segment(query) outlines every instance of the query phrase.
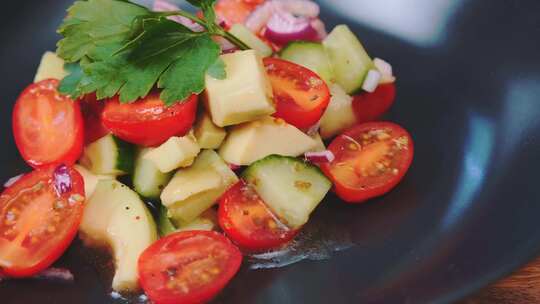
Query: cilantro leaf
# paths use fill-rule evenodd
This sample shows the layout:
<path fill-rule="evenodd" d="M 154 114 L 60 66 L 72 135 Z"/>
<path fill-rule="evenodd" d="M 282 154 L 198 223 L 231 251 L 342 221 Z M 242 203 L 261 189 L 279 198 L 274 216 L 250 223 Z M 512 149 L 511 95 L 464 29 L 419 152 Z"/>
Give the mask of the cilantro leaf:
<path fill-rule="evenodd" d="M 206 25 L 209 30 L 210 31 L 214 32 L 218 32 L 222 29 L 216 24 L 216 14 L 214 8 L 214 7 L 216 0 L 186 0 L 191 4 L 199 8 L 203 11 L 204 19 Z"/>
<path fill-rule="evenodd" d="M 132 30 L 132 22 L 138 17 L 151 14 L 151 12 L 141 6 L 124 1 L 98 0 L 89 0 L 87 1 L 76 1 L 68 10 L 68 14 L 63 23 L 57 31 L 65 37 L 57 43 L 57 54 L 62 58 L 68 62 L 76 62 L 87 56 L 98 47 L 103 44 L 116 43 L 124 42 L 130 37 Z"/>
<path fill-rule="evenodd" d="M 226 69 L 225 63 L 219 56 L 218 59 L 208 68 L 207 73 L 212 77 L 216 79 L 222 80 L 226 78 L 226 72 L 225 67 Z"/>

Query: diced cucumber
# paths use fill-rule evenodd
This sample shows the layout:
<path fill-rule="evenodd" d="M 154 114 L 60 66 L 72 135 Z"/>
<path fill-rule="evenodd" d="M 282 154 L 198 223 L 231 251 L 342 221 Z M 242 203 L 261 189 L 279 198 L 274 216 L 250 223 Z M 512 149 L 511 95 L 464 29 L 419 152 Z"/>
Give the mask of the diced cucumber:
<path fill-rule="evenodd" d="M 208 209 L 198 217 L 194 220 L 190 222 L 186 222 L 180 221 L 175 222 L 178 231 L 206 230 L 210 231 L 215 229 L 217 226 L 217 212 L 212 208 Z"/>
<path fill-rule="evenodd" d="M 276 215 L 280 217 L 284 222 L 292 228 L 299 228 L 307 222 L 311 213 L 322 200 L 330 189 L 332 184 L 325 176 L 318 167 L 295 158 L 275 155 L 271 155 L 254 163 L 245 170 L 243 174 L 244 180 L 254 187 L 256 191 L 262 199 Z"/>
<path fill-rule="evenodd" d="M 158 230 L 161 237 L 171 234 L 177 231 L 177 229 L 168 216 L 168 212 L 166 207 L 160 204 L 160 208 L 158 216 Z"/>
<path fill-rule="evenodd" d="M 250 31 L 248 28 L 241 24 L 235 24 L 230 28 L 229 32 L 235 36 L 251 48 L 259 52 L 262 57 L 266 57 L 272 55 L 273 51 L 272 48 Z"/>
<path fill-rule="evenodd" d="M 91 172 L 83 166 L 77 164 L 73 166 L 80 174 L 83 178 L 85 191 L 85 196 L 87 199 L 90 198 L 93 193 L 94 192 L 97 185 L 100 180 L 105 180 L 110 179 L 114 180 L 116 176 L 108 175 L 97 175 Z"/>
<path fill-rule="evenodd" d="M 280 57 L 284 59 L 301 65 L 315 72 L 324 80 L 329 83 L 335 82 L 334 72 L 331 65 L 323 45 L 319 43 L 306 41 L 295 41 L 288 44 L 280 53 Z"/>
<path fill-rule="evenodd" d="M 347 94 L 341 86 L 337 84 L 332 84 L 329 86 L 332 97 L 328 106 L 320 121 L 320 133 L 323 139 L 328 139 L 340 133 L 346 129 L 353 126 L 357 121 L 357 119 L 352 106 L 353 98 Z"/>
<path fill-rule="evenodd" d="M 323 43 L 334 71 L 336 82 L 340 85 L 350 94 L 358 93 L 361 89 L 365 78 L 369 70 L 374 68 L 373 61 L 367 53 L 361 43 L 352 31 L 345 25 L 337 25 L 334 29 L 325 39 Z"/>
<path fill-rule="evenodd" d="M 133 165 L 135 150 L 134 146 L 131 144 L 123 141 L 111 134 L 110 134 L 88 145 L 84 150 L 84 152 L 80 162 L 85 167 L 95 174 L 117 175 L 130 174 L 133 170 Z"/>
<path fill-rule="evenodd" d="M 144 158 L 144 154 L 151 150 L 151 148 L 140 148 L 137 153 L 134 167 L 133 182 L 134 190 L 144 197 L 151 199 L 158 199 L 162 191 L 172 177 L 172 173 L 162 173 L 153 162 Z"/>

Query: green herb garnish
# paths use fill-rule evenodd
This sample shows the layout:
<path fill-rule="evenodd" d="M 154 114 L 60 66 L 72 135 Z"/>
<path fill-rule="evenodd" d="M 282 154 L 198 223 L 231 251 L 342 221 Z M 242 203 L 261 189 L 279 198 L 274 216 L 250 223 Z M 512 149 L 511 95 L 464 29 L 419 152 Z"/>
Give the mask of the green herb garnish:
<path fill-rule="evenodd" d="M 185 11 L 163 12 L 153 12 L 143 7 L 125 0 L 78 0 L 68 10 L 68 14 L 58 31 L 64 38 L 58 42 L 57 54 L 67 62 L 66 67 L 70 74 L 62 80 L 59 88 L 60 92 L 76 98 L 95 92 L 98 100 L 119 95 L 121 102 L 132 102 L 147 95 L 154 86 L 161 89 L 161 97 L 167 105 L 182 101 L 194 93 L 199 95 L 204 89 L 206 72 L 217 78 L 226 77 L 224 63 L 219 59 L 220 47 L 210 36 L 222 36 L 242 49 L 248 49 L 246 45 L 226 31 L 215 22 L 214 0 L 188 0 L 191 4 L 203 10 L 204 20 Z M 166 18 L 175 15 L 181 15 L 201 25 L 206 31 L 195 32 L 183 25 Z"/>

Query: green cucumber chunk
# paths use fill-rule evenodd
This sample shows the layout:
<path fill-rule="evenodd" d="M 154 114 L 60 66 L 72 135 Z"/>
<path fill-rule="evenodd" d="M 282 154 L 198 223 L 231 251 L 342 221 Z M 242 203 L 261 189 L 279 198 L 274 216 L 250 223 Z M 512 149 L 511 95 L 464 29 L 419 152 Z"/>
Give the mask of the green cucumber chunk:
<path fill-rule="evenodd" d="M 254 34 L 245 26 L 241 24 L 235 24 L 230 28 L 229 32 L 239 39 L 252 49 L 257 50 L 262 57 L 266 57 L 271 56 L 273 52 L 272 48 Z"/>
<path fill-rule="evenodd" d="M 332 186 L 331 182 L 325 176 L 318 167 L 297 158 L 276 155 L 272 155 L 254 163 L 244 171 L 243 176 L 244 180 L 253 187 L 258 194 L 273 212 L 292 228 L 298 228 L 304 225 L 308 220 L 311 213 L 323 199 Z"/>
<path fill-rule="evenodd" d="M 345 25 L 339 25 L 324 39 L 323 44 L 335 74 L 336 83 L 342 86 L 348 94 L 358 93 L 361 89 L 366 76 L 370 69 L 374 69 L 374 65 L 372 60 L 354 33 Z"/>
<path fill-rule="evenodd" d="M 151 150 L 150 148 L 138 148 L 137 154 L 134 167 L 133 184 L 135 191 L 145 198 L 154 199 L 158 199 L 162 191 L 172 177 L 172 172 L 168 173 L 164 173 L 159 170 L 152 161 L 144 158 L 145 153 Z"/>
<path fill-rule="evenodd" d="M 85 147 L 83 155 L 81 159 L 81 164 L 95 174 L 116 175 L 122 175 L 131 173 L 133 171 L 133 167 L 135 148 L 132 144 L 125 142 L 111 134 L 101 138 Z"/>
<path fill-rule="evenodd" d="M 313 71 L 321 77 L 326 83 L 331 83 L 335 82 L 334 72 L 331 65 L 323 45 L 319 43 L 306 41 L 292 41 L 279 53 L 281 58 L 301 65 Z"/>
<path fill-rule="evenodd" d="M 168 212 L 166 207 L 162 205 L 160 205 L 158 217 L 158 230 L 161 237 L 171 234 L 177 231 L 177 229 L 173 223 L 168 216 Z"/>

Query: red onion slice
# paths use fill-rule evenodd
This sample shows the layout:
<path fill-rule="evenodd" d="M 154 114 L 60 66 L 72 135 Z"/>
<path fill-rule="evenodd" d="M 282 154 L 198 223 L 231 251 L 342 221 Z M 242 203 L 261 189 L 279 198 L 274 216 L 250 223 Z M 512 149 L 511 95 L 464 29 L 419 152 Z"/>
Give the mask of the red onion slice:
<path fill-rule="evenodd" d="M 230 164 L 230 162 L 228 165 L 231 170 L 234 171 L 240 170 L 242 167 L 242 166 L 234 164 Z"/>
<path fill-rule="evenodd" d="M 24 174 L 19 174 L 19 175 L 9 178 L 4 184 L 3 186 L 6 188 L 10 187 L 11 186 L 21 178 Z"/>
<path fill-rule="evenodd" d="M 318 164 L 323 163 L 330 163 L 334 161 L 335 160 L 335 156 L 331 151 L 327 150 L 319 152 L 306 152 L 305 155 L 306 160 L 310 161 L 310 162 Z"/>
<path fill-rule="evenodd" d="M 309 19 L 302 17 L 296 17 L 290 13 L 282 12 L 278 12 L 273 15 L 268 22 L 265 34 L 266 38 L 275 43 L 283 45 L 291 41 L 299 40 L 312 41 L 318 41 L 318 32 L 313 28 Z"/>
<path fill-rule="evenodd" d="M 201 32 L 205 29 L 200 25 L 183 16 L 169 16 L 168 19 L 179 23 L 183 25 L 196 32 Z M 161 12 L 176 11 L 181 9 L 179 7 L 165 0 L 155 0 L 152 9 L 157 12 Z"/>
<path fill-rule="evenodd" d="M 56 193 L 60 196 L 71 191 L 72 187 L 72 182 L 71 177 L 69 174 L 69 168 L 65 165 L 63 164 L 58 166 L 55 170 L 53 174 L 53 183 Z"/>
<path fill-rule="evenodd" d="M 245 24 L 251 31 L 258 33 L 265 27 L 274 14 L 281 12 L 282 13 L 288 13 L 299 16 L 310 18 L 317 18 L 320 12 L 320 9 L 318 5 L 312 1 L 304 0 L 270 0 L 272 1 L 267 1 L 263 4 L 257 7 L 248 17 Z"/>
<path fill-rule="evenodd" d="M 321 20 L 317 18 L 318 19 L 313 19 L 311 22 L 311 26 L 315 29 L 318 35 L 318 39 L 322 41 L 323 40 L 327 37 L 328 33 L 326 29 L 325 25 Z"/>

